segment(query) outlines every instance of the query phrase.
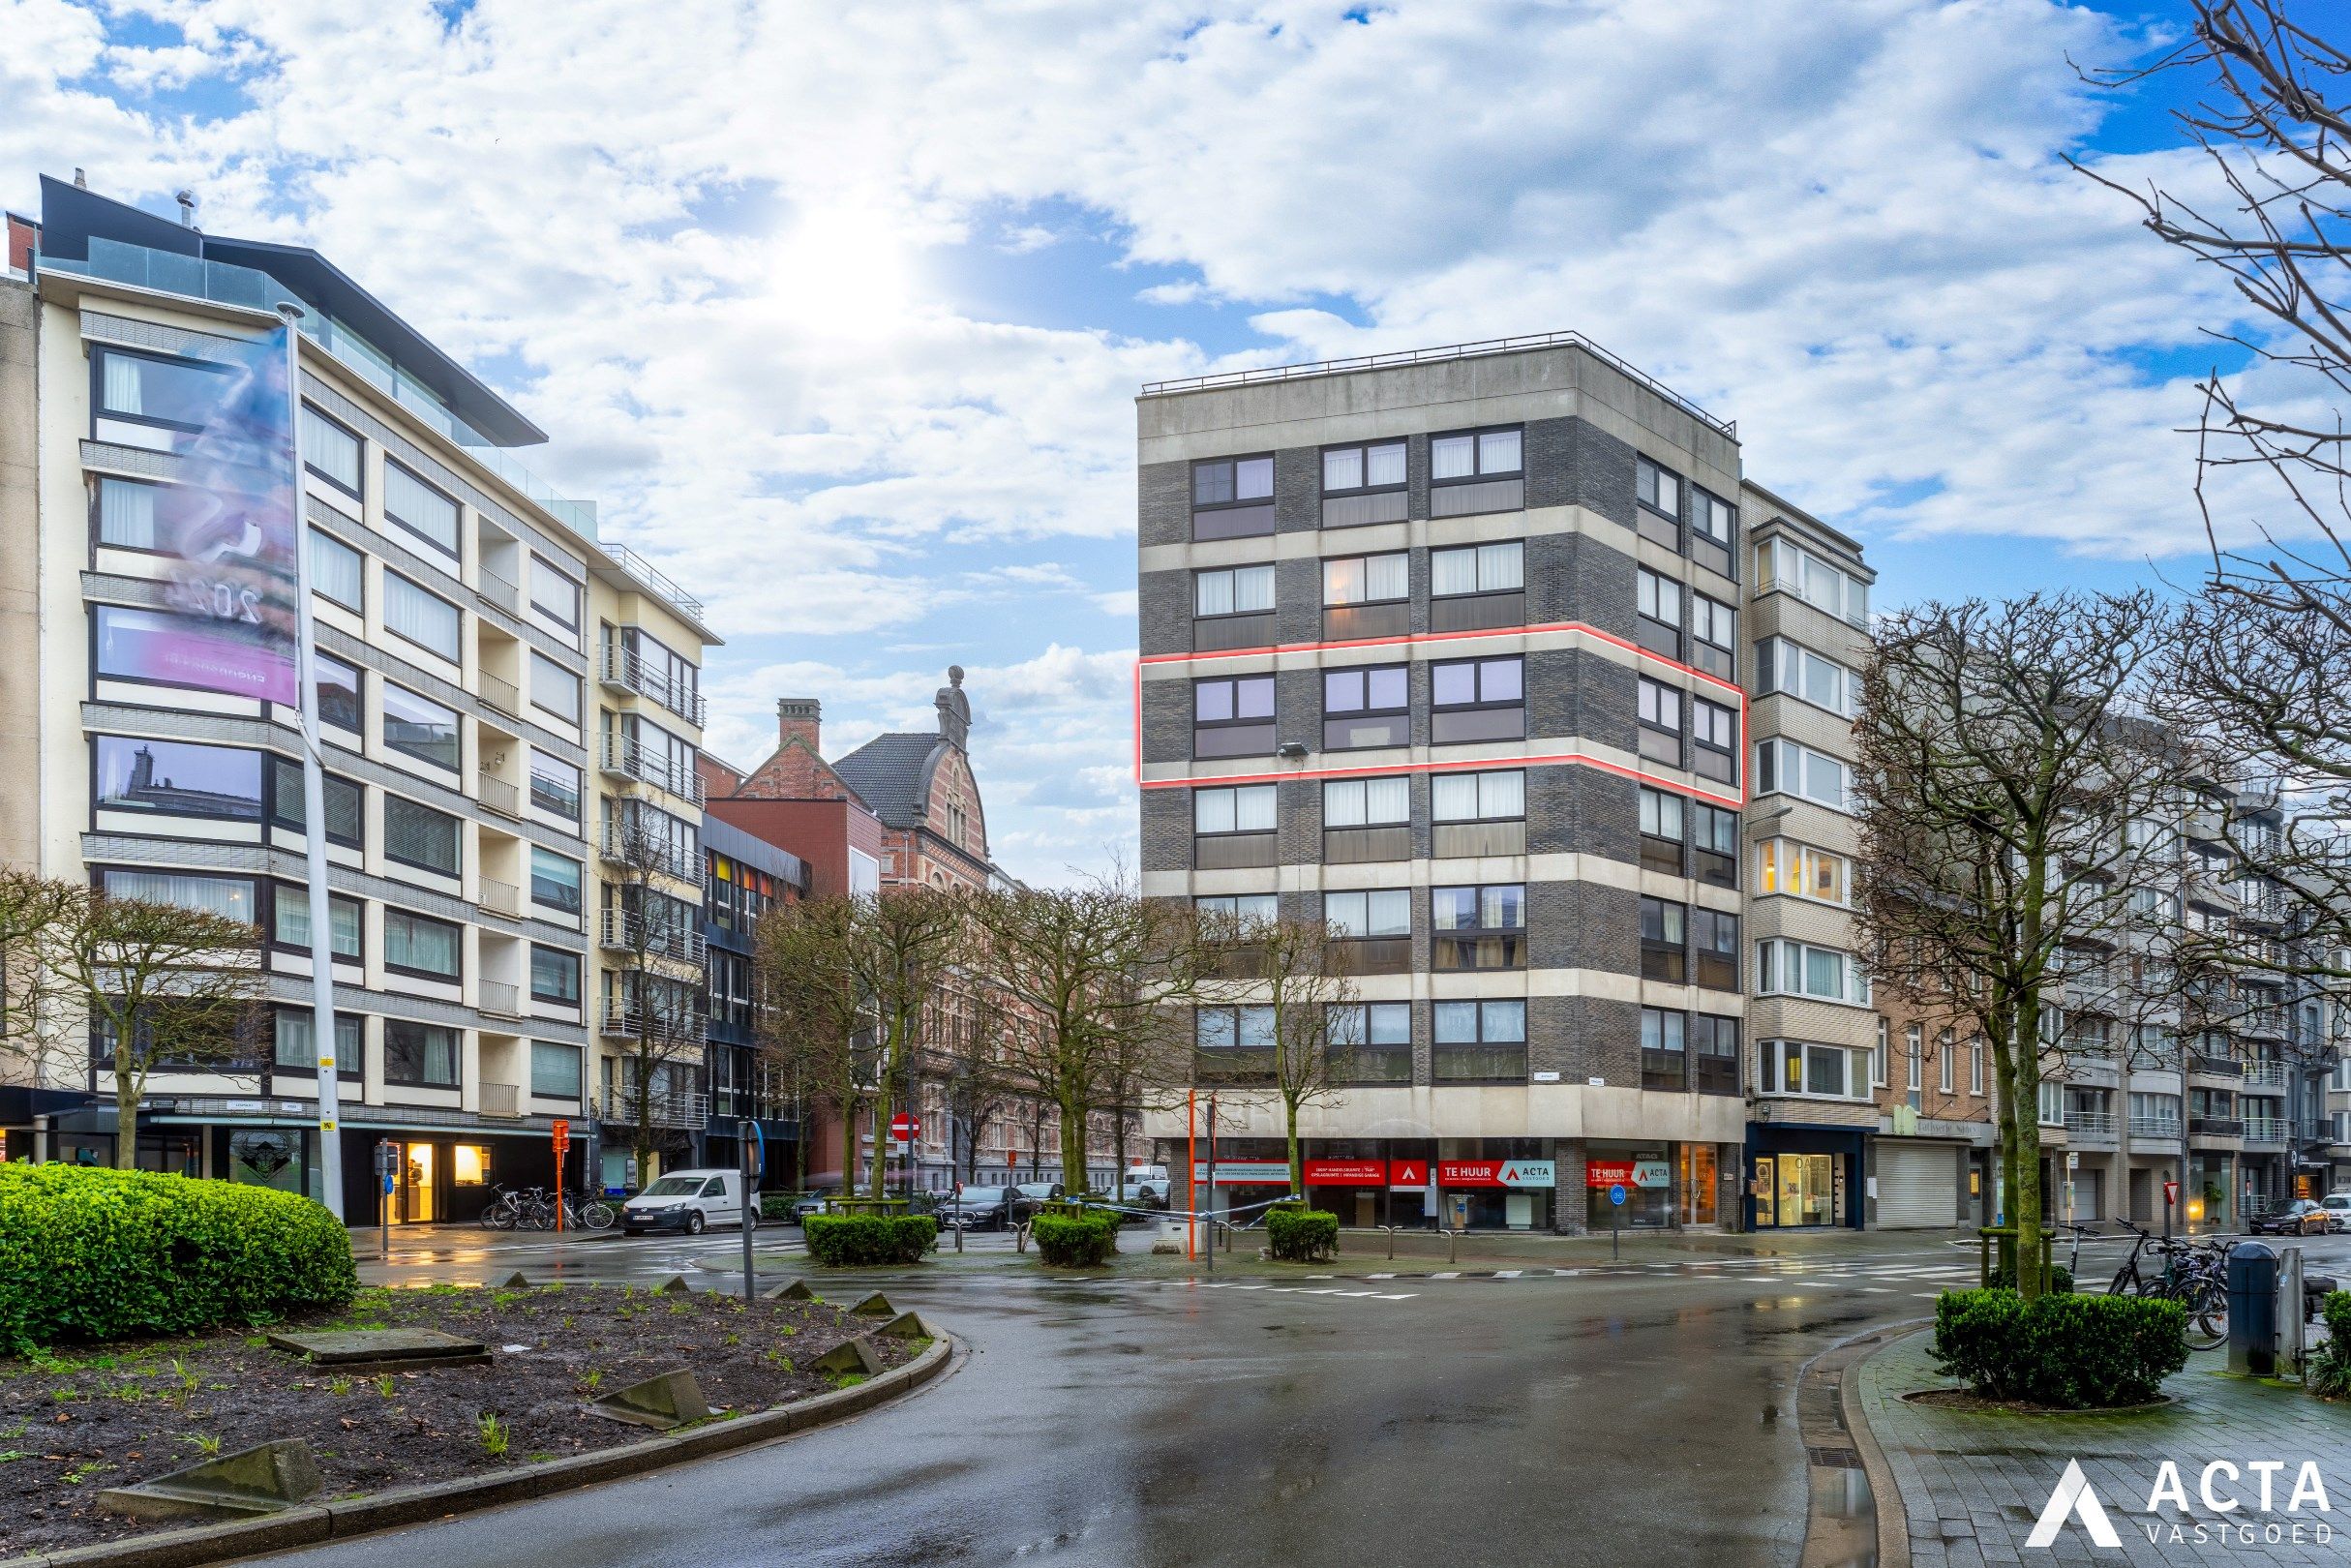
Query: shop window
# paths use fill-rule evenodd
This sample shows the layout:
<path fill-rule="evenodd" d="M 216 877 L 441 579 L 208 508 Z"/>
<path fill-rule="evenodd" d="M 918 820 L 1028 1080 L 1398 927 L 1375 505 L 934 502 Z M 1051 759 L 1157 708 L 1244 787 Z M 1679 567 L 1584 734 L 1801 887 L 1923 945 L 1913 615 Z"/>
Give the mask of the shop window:
<path fill-rule="evenodd" d="M 490 1167 L 490 1149 L 483 1145 L 459 1143 L 452 1147 L 451 1181 L 455 1187 L 475 1187 L 487 1185 Z"/>

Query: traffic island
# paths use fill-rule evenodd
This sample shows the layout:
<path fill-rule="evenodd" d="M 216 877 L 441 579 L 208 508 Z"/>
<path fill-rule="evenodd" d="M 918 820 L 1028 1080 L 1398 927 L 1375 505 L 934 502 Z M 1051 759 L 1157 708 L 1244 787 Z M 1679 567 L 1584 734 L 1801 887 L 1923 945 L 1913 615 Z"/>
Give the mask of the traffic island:
<path fill-rule="evenodd" d="M 863 1408 L 924 1381 L 944 1365 L 949 1345 L 930 1324 L 864 1315 L 821 1301 L 555 1284 L 535 1289 L 363 1290 L 347 1312 L 259 1331 L 227 1330 L 164 1341 L 55 1348 L 32 1359 L 0 1361 L 0 1563 L 197 1563 L 231 1558 L 544 1493 L 765 1440 Z M 220 1509 L 146 1506 L 159 1497 L 203 1504 L 214 1472 L 236 1461 L 300 1452 L 316 1481 L 280 1497 L 241 1482 Z M 487 1354 L 418 1363 L 414 1347 L 455 1342 Z M 642 1405 L 664 1419 L 614 1420 Z M 224 1521 L 187 1529 L 189 1512 Z M 663 1402 L 631 1397 L 659 1386 Z"/>

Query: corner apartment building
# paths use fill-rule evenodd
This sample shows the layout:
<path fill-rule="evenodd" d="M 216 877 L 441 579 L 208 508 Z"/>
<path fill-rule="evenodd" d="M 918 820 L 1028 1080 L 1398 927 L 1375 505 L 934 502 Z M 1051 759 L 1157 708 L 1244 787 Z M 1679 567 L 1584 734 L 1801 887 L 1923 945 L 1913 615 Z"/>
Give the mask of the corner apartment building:
<path fill-rule="evenodd" d="M 121 894 L 187 903 L 252 920 L 263 931 L 271 1010 L 259 1035 L 236 1059 L 155 1073 L 137 1129 L 117 1129 L 98 1042 L 83 1072 L 0 1091 L 11 1157 L 110 1160 L 116 1138 L 136 1138 L 142 1165 L 318 1193 L 299 726 L 291 706 L 169 685 L 136 651 L 159 631 L 167 571 L 157 529 L 195 495 L 183 438 L 221 394 L 223 366 L 280 324 L 280 301 L 301 305 L 303 495 L 319 665 L 347 1213 L 361 1221 L 377 1212 L 370 1148 L 388 1139 L 402 1149 L 391 1218 L 403 1222 L 469 1218 L 493 1184 L 551 1181 L 553 1123 L 572 1123 L 574 1173 L 588 1151 L 594 1039 L 585 981 L 598 906 L 588 683 L 599 678 L 590 594 L 659 599 L 663 587 L 596 543 L 593 506 L 558 498 L 512 456 L 546 437 L 532 423 L 315 251 L 213 235 L 46 179 L 35 257 L 0 287 L 0 396 L 14 411 L 30 393 L 32 448 L 0 452 L 0 550 L 19 565 L 0 632 L 0 707 L 31 728 L 5 805 L 11 860 Z"/>
<path fill-rule="evenodd" d="M 1738 624 L 1754 568 L 1735 430 L 1571 334 L 1153 385 L 1138 400 L 1140 657 L 1138 737 L 1144 892 L 1247 917 L 1280 914 L 1328 922 L 1357 981 L 1361 1012 L 1344 1019 L 1359 1080 L 1304 1114 L 1308 1187 L 1347 1223 L 1461 1223 L 1575 1231 L 1611 1222 L 1605 1182 L 1628 1188 L 1625 1223 L 1737 1223 L 1742 1203 L 1749 967 L 1742 819 L 1751 796 L 1747 648 Z M 1193 1021 L 1203 1082 L 1222 1084 L 1215 1203 L 1250 1203 L 1284 1186 L 1279 1104 L 1246 1092 L 1262 1009 L 1199 1009 Z M 1145 1129 L 1177 1165 L 1189 1131 L 1183 1113 L 1151 1112 Z"/>

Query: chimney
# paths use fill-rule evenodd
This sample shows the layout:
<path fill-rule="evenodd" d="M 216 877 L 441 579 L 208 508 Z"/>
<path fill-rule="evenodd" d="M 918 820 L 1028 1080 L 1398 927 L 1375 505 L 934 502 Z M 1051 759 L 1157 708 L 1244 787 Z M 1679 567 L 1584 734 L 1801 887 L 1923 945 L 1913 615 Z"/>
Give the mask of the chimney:
<path fill-rule="evenodd" d="M 88 189 L 84 167 L 75 166 L 73 185 L 77 189 L 84 190 Z"/>
<path fill-rule="evenodd" d="M 184 227 L 194 227 L 196 200 L 193 191 L 183 189 L 175 194 L 175 198 L 181 210 L 181 223 Z"/>
<path fill-rule="evenodd" d="M 820 757 L 821 702 L 814 698 L 786 698 L 777 701 L 779 747 L 798 738 L 813 755 Z"/>

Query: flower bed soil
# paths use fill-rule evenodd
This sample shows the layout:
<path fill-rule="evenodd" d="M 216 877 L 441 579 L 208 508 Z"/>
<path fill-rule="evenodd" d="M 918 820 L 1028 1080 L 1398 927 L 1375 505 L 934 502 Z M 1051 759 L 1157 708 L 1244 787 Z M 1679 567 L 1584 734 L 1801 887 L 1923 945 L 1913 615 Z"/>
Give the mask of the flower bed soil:
<path fill-rule="evenodd" d="M 1930 1408 L 1962 1412 L 2062 1416 L 2107 1415 L 2160 1409 L 2176 1402 L 2168 1394 L 2149 1402 L 2121 1405 L 2074 1406 L 2048 1405 L 2021 1400 L 2002 1400 L 1983 1397 L 1964 1388 L 1948 1387 L 1914 1391 L 1902 1396 L 1905 1402 Z"/>
<path fill-rule="evenodd" d="M 840 1305 L 559 1284 L 531 1289 L 364 1290 L 347 1312 L 310 1314 L 285 1326 L 315 1328 L 428 1327 L 483 1342 L 493 1352 L 489 1364 L 389 1373 L 344 1373 L 270 1348 L 261 1331 L 230 1328 L 180 1339 L 100 1345 L 59 1345 L 36 1359 L 0 1361 L 0 1558 L 114 1540 L 197 1521 L 140 1522 L 100 1509 L 96 1494 L 274 1439 L 307 1437 L 326 1484 L 317 1500 L 348 1499 L 379 1491 L 514 1468 L 646 1439 L 648 1431 L 585 1412 L 587 1402 L 680 1366 L 693 1372 L 717 1420 L 830 1391 L 847 1381 L 802 1369 L 843 1341 L 864 1335 L 887 1369 L 909 1362 L 924 1343 L 872 1335 L 879 1320 L 848 1317 Z"/>

